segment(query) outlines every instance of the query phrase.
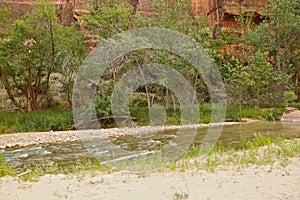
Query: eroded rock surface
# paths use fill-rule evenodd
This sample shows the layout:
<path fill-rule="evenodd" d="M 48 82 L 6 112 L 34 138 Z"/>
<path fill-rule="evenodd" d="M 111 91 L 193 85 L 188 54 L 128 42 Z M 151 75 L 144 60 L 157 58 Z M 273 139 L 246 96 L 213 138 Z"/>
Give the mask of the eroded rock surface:
<path fill-rule="evenodd" d="M 204 0 L 193 0 L 193 12 L 194 16 L 198 17 L 202 16 L 207 17 L 210 21 L 212 26 L 219 26 L 225 28 L 234 27 L 236 24 L 235 20 L 235 16 L 241 15 L 241 7 L 248 11 L 250 10 L 254 12 L 254 22 L 257 24 L 261 22 L 261 17 L 263 9 L 268 4 L 268 0 L 208 0 L 210 1 Z"/>
<path fill-rule="evenodd" d="M 78 17 L 84 13 L 88 13 L 89 10 L 91 5 L 91 1 L 83 0 L 63 0 L 59 1 L 55 0 L 46 0 L 47 2 L 51 2 L 55 4 L 58 8 L 60 12 L 59 17 L 59 18 L 64 25 L 70 25 L 70 24 L 78 19 Z M 37 2 L 36 0 L 0 0 L 0 5 L 7 5 L 11 10 L 13 19 L 17 19 L 24 15 L 26 12 L 30 12 L 34 7 Z"/>
<path fill-rule="evenodd" d="M 287 107 L 281 118 L 281 121 L 286 122 L 300 122 L 300 110 L 296 109 L 297 108 Z"/>
<path fill-rule="evenodd" d="M 197 17 L 202 16 L 206 17 L 210 20 L 212 27 L 216 26 L 220 26 L 224 28 L 229 27 L 234 27 L 236 23 L 234 17 L 240 15 L 241 11 L 241 6 L 248 10 L 254 11 L 255 15 L 254 23 L 258 23 L 261 22 L 261 17 L 263 8 L 268 4 L 268 0 L 193 0 L 192 3 L 193 11 L 193 15 Z M 83 13 L 88 13 L 93 2 L 93 0 L 90 1 L 86 0 L 46 0 L 46 1 L 55 3 L 59 7 L 61 15 L 60 18 L 65 25 L 69 25 L 72 21 L 78 20 Z M 23 15 L 27 12 L 32 10 L 37 2 L 36 0 L 0 0 L 0 4 L 8 5 L 11 9 L 12 13 L 14 19 L 18 18 Z M 147 15 L 155 13 L 155 10 L 152 4 L 154 0 L 124 0 L 131 4 L 136 10 L 137 6 L 141 12 Z"/>

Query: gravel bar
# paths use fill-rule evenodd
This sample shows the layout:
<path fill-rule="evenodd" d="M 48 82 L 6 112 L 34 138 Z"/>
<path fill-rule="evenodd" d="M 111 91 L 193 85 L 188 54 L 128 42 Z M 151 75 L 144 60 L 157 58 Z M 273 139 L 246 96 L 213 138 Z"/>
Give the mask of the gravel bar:
<path fill-rule="evenodd" d="M 76 142 L 86 141 L 96 139 L 107 139 L 112 137 L 116 137 L 126 135 L 137 135 L 147 133 L 153 133 L 161 131 L 181 129 L 182 128 L 199 128 L 215 126 L 226 125 L 232 125 L 242 123 L 240 122 L 223 122 L 221 123 L 198 124 L 186 125 L 158 126 L 144 126 L 129 128 L 116 128 L 93 130 L 59 131 L 41 132 L 19 133 L 10 134 L 6 134 L 0 135 L 0 149 L 10 148 L 15 147 L 21 147 L 34 145 L 59 143 Z"/>

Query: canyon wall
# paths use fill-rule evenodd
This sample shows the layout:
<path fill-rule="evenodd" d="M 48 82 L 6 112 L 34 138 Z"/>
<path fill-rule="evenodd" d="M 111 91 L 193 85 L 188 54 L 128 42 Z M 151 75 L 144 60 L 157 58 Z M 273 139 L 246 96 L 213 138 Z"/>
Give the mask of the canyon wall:
<path fill-rule="evenodd" d="M 258 24 L 261 20 L 262 9 L 267 5 L 268 0 L 192 0 L 193 14 L 196 17 L 204 16 L 210 20 L 212 28 L 213 27 L 219 26 L 224 28 L 229 27 L 235 27 L 235 22 L 234 18 L 240 14 L 241 7 L 243 7 L 247 10 L 252 10 L 255 14 L 254 22 Z M 64 25 L 68 25 L 72 22 L 78 19 L 82 13 L 88 13 L 91 5 L 92 0 L 46 0 L 46 1 L 55 3 L 59 7 L 60 13 L 60 19 Z M 37 0 L 0 0 L 0 4 L 8 5 L 11 9 L 14 20 L 15 19 L 21 16 L 28 11 L 32 10 Z M 152 5 L 152 0 L 124 0 L 131 4 L 135 9 L 135 11 L 138 6 L 140 11 L 147 15 L 147 14 L 156 13 Z"/>
<path fill-rule="evenodd" d="M 261 18 L 262 12 L 264 8 L 268 4 L 268 0 L 192 0 L 193 9 L 193 13 L 195 17 L 199 17 L 203 16 L 209 19 L 212 27 L 219 26 L 223 28 L 235 27 L 236 23 L 235 21 L 235 17 L 240 15 L 242 9 L 249 11 L 249 10 L 254 12 L 254 21 L 257 25 L 261 22 Z"/>
<path fill-rule="evenodd" d="M 59 18 L 64 25 L 69 25 L 73 22 L 76 21 L 79 16 L 84 13 L 88 13 L 88 11 L 90 7 L 90 1 L 84 0 L 44 0 L 47 2 L 51 2 L 58 6 L 59 11 Z M 32 10 L 37 2 L 39 1 L 35 0 L 0 0 L 0 5 L 7 5 L 11 10 L 13 19 L 16 19 L 20 17 L 26 13 Z"/>

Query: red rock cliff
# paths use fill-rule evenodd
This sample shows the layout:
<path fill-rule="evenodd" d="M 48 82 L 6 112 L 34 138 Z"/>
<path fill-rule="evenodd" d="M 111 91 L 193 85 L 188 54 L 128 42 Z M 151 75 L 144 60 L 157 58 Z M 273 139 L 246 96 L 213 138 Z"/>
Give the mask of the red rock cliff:
<path fill-rule="evenodd" d="M 212 27 L 217 26 L 225 27 L 230 27 L 235 26 L 234 17 L 240 14 L 240 8 L 243 7 L 247 10 L 251 10 L 255 12 L 255 22 L 258 23 L 260 22 L 260 17 L 262 9 L 267 5 L 268 0 L 192 0 L 193 9 L 193 13 L 195 17 L 203 16 L 207 17 L 211 22 Z M 60 11 L 60 18 L 64 25 L 68 25 L 81 15 L 80 14 L 88 12 L 90 8 L 92 0 L 46 0 L 46 1 L 55 3 L 59 7 Z M 8 5 L 11 9 L 14 18 L 17 18 L 21 16 L 25 13 L 33 9 L 35 3 L 37 3 L 37 0 L 0 0 L 0 4 Z M 134 7 L 139 6 L 141 11 L 146 14 L 155 12 L 151 4 L 153 0 L 123 0 L 130 3 Z"/>
<path fill-rule="evenodd" d="M 235 27 L 235 22 L 234 17 L 241 14 L 241 8 L 244 8 L 246 10 L 250 10 L 254 12 L 254 22 L 258 24 L 261 22 L 260 16 L 261 16 L 263 8 L 268 4 L 268 0 L 192 0 L 193 8 L 193 14 L 197 17 L 202 16 L 206 17 L 210 20 L 212 27 L 216 26 L 220 26 L 224 28 L 231 27 Z"/>
<path fill-rule="evenodd" d="M 69 25 L 76 20 L 80 14 L 88 12 L 88 11 L 90 7 L 90 1 L 84 0 L 46 0 L 46 2 L 51 2 L 58 6 L 60 13 L 59 12 L 59 17 L 63 24 L 65 25 Z M 37 2 L 39 1 L 35 0 L 0 0 L 0 5 L 7 5 L 11 10 L 13 19 L 16 19 L 20 17 L 26 13 L 32 10 Z"/>

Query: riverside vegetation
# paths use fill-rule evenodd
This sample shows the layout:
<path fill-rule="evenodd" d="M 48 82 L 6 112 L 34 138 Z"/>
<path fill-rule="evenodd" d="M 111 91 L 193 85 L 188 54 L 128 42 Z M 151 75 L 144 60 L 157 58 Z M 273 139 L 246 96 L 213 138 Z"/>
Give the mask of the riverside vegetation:
<path fill-rule="evenodd" d="M 33 112 L 28 112 L 24 113 L 20 112 L 0 112 L 0 134 L 8 133 L 27 132 L 34 132 L 68 130 L 73 129 L 73 118 L 72 111 L 68 110 L 63 111 L 56 109 L 48 110 L 40 110 Z M 265 120 L 278 120 L 284 111 L 284 106 L 271 107 L 267 106 L 263 107 L 246 106 L 242 106 L 229 105 L 226 112 L 226 117 L 228 121 L 239 121 L 245 118 L 249 118 Z M 148 108 L 141 108 L 133 107 L 131 110 L 131 116 L 136 117 L 137 125 L 141 126 L 150 124 L 148 112 Z M 167 110 L 167 116 L 166 125 L 179 125 L 181 119 L 180 112 L 180 108 L 177 108 L 174 112 L 173 108 Z M 199 123 L 209 123 L 211 115 L 211 104 L 203 104 L 199 106 L 200 114 Z M 104 127 L 112 122 L 108 119 L 102 122 Z M 291 104 L 295 107 L 300 107 L 300 104 Z"/>
<path fill-rule="evenodd" d="M 135 28 L 150 27 L 168 28 L 188 35 L 207 51 L 214 61 L 220 72 L 226 88 L 228 106 L 226 119 L 235 121 L 245 118 L 253 118 L 275 120 L 282 114 L 286 105 L 290 105 L 300 108 L 299 104 L 295 103 L 299 94 L 300 37 L 300 4 L 298 0 L 271 1 L 264 11 L 262 24 L 256 25 L 253 21 L 254 13 L 241 7 L 239 16 L 235 18 L 237 25 L 236 29 L 218 30 L 214 38 L 207 20 L 191 16 L 191 1 L 154 1 L 153 5 L 157 10 L 157 16 L 145 16 L 139 13 L 133 14 L 132 7 L 125 2 L 101 0 L 96 0 L 89 15 L 83 16 L 82 24 L 74 24 L 69 27 L 62 26 L 57 17 L 59 13 L 54 4 L 38 1 L 33 11 L 14 21 L 10 20 L 10 9 L 0 4 L 0 70 L 1 86 L 10 102 L 18 111 L 10 112 L 3 110 L 0 114 L 0 133 L 36 131 L 65 130 L 73 127 L 72 111 L 61 109 L 67 104 L 71 105 L 72 89 L 76 73 L 90 49 L 86 41 L 95 46 L 100 45 L 102 41 L 118 33 Z M 98 89 L 95 101 L 98 118 L 112 115 L 111 106 L 111 94 L 116 83 L 126 71 L 143 64 L 159 63 L 172 67 L 183 75 L 194 89 L 195 99 L 199 99 L 200 117 L 199 122 L 210 122 L 210 96 L 205 83 L 198 72 L 188 63 L 181 58 L 168 52 L 148 49 L 131 52 L 115 60 L 96 85 Z M 286 141 L 281 138 L 272 139 L 260 137 L 254 141 L 248 142 L 238 150 L 225 147 L 218 143 L 203 162 L 194 161 L 192 167 L 213 171 L 218 165 L 233 164 L 240 166 L 246 164 L 272 164 L 277 157 L 284 167 L 291 157 L 299 155 L 299 144 L 298 140 Z M 167 111 L 167 124 L 180 124 L 180 110 L 179 103 L 172 91 L 158 84 L 148 84 L 137 89 L 130 99 L 131 116 L 137 118 L 138 125 L 149 125 L 148 109 L 155 104 L 161 104 Z M 47 173 L 56 173 L 69 172 L 59 166 L 47 168 L 37 167 L 24 172 L 17 172 L 12 169 L 0 158 L 0 175 L 14 175 L 27 179 Z M 112 172 L 94 160 L 76 164 L 71 171 L 74 172 L 86 169 L 101 169 Z M 170 165 L 170 169 L 184 169 L 190 165 L 186 159 L 198 154 L 197 150 L 192 149 L 177 162 Z M 54 74 L 59 74 L 64 78 L 55 81 L 60 82 L 62 95 L 57 98 L 57 85 L 50 81 Z M 102 125 L 108 126 L 112 123 L 111 119 L 101 120 Z M 267 150 L 263 151 L 257 146 L 268 144 Z M 273 142 L 276 147 L 268 146 Z M 229 155 L 224 161 L 224 155 Z"/>
<path fill-rule="evenodd" d="M 300 41 L 299 37 L 300 17 L 298 0 L 288 0 L 282 1 L 272 0 L 263 12 L 263 22 L 257 26 L 253 20 L 254 12 L 241 7 L 239 16 L 235 18 L 237 26 L 231 29 L 219 30 L 213 35 L 207 20 L 202 18 L 196 18 L 191 15 L 191 4 L 190 0 L 182 1 L 171 1 L 167 3 L 159 1 L 153 1 L 153 5 L 156 9 L 156 16 L 146 16 L 138 12 L 134 14 L 132 7 L 125 2 L 101 0 L 95 0 L 89 15 L 85 15 L 79 24 L 74 24 L 68 27 L 61 25 L 58 19 L 58 11 L 53 4 L 41 1 L 37 2 L 33 11 L 25 14 L 22 18 L 14 21 L 10 20 L 10 9 L 1 4 L 0 11 L 0 76 L 3 90 L 13 106 L 21 112 L 32 112 L 40 109 L 58 107 L 62 104 L 72 104 L 72 90 L 76 73 L 90 49 L 87 44 L 94 46 L 101 45 L 102 41 L 118 33 L 136 28 L 151 27 L 168 28 L 187 35 L 204 48 L 214 61 L 219 70 L 225 85 L 228 103 L 239 106 L 249 105 L 253 106 L 285 104 L 284 97 L 289 98 L 288 102 L 296 101 L 298 92 L 298 70 L 300 62 L 299 55 Z M 98 117 L 111 116 L 111 94 L 115 85 L 125 72 L 143 64 L 160 63 L 175 69 L 183 75 L 193 88 L 195 97 L 201 105 L 210 102 L 210 96 L 205 83 L 197 70 L 180 57 L 162 50 L 145 49 L 132 51 L 113 61 L 110 68 L 106 71 L 97 84 L 97 94 L 95 99 L 96 109 Z M 159 104 L 168 109 L 173 108 L 175 113 L 179 103 L 173 92 L 159 84 L 149 84 L 139 87 L 130 98 L 130 107 L 141 114 L 145 108 L 149 108 L 154 104 Z M 58 74 L 62 77 L 55 81 L 60 83 L 59 87 L 50 80 Z M 58 89 L 64 95 L 57 95 Z"/>

